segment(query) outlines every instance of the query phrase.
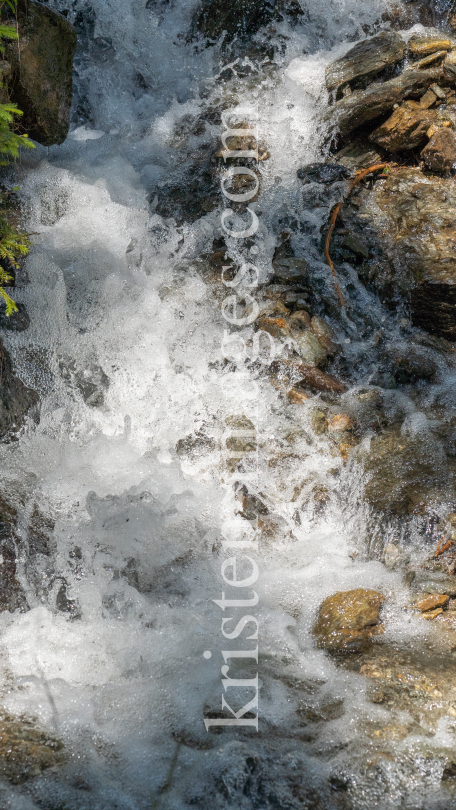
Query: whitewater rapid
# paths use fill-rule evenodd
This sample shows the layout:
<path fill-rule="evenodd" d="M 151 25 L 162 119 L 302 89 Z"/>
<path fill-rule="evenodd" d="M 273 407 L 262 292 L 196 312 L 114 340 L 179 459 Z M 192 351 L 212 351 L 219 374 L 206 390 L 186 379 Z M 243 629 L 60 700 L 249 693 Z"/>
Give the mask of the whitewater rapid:
<path fill-rule="evenodd" d="M 196 149 L 219 151 L 221 124 L 209 111 L 241 100 L 258 106 L 260 137 L 272 156 L 261 164 L 260 225 L 256 245 L 265 279 L 283 219 L 299 215 L 306 226 L 299 237 L 301 250 L 315 252 L 315 237 L 328 208 L 303 211 L 295 185 L 296 169 L 319 158 L 324 138 L 316 123 L 325 102 L 324 67 L 380 18 L 383 2 L 326 1 L 309 7 L 303 28 L 277 27 L 286 39 L 274 71 L 223 82 L 217 48 L 197 49 L 185 39 L 196 3 L 139 4 L 130 0 L 94 0 L 92 18 L 80 1 L 66 11 L 73 22 L 81 12 L 73 123 L 66 143 L 25 155 L 19 170 L 25 225 L 33 235 L 33 249 L 27 260 L 28 283 L 14 291 L 31 316 L 30 329 L 3 337 L 20 378 L 41 395 L 40 422 L 30 421 L 17 442 L 1 446 L 3 480 L 21 511 L 18 577 L 27 597 L 28 612 L 0 614 L 1 704 L 12 714 L 28 713 L 62 739 L 70 755 L 63 774 L 43 772 L 32 789 L 0 786 L 0 806 L 18 809 L 69 807 L 94 810 L 205 807 L 259 808 L 245 789 L 248 757 L 259 757 L 283 807 L 314 807 L 289 797 L 290 774 L 305 774 L 309 788 L 318 791 L 333 771 L 350 767 L 343 753 L 365 718 L 383 710 L 367 702 L 364 678 L 338 669 L 314 644 L 310 632 L 319 603 L 332 592 L 363 586 L 382 590 L 387 599 L 388 632 L 403 645 L 429 630 L 403 615 L 406 592 L 400 576 L 364 553 L 369 512 L 362 500 L 362 481 L 356 468 L 346 469 L 311 432 L 309 413 L 285 406 L 263 372 L 237 376 L 221 357 L 223 285 L 207 275 L 202 257 L 220 235 L 220 207 L 193 221 L 179 221 L 156 212 L 170 185 L 185 185 Z M 249 531 L 234 494 L 225 485 L 229 476 L 220 444 L 229 419 L 250 418 L 254 412 L 259 424 L 259 490 L 273 516 L 271 532 L 258 548 L 259 698 L 259 733 L 208 740 L 203 718 L 221 710 L 221 612 L 220 531 Z M 316 743 L 302 740 L 295 723 L 303 693 L 316 705 L 343 703 L 344 711 L 328 723 Z M 49 556 L 28 553 L 26 524 L 35 506 L 54 523 Z M 332 499 L 323 517 L 307 505 L 314 486 L 325 485 Z M 391 768 L 391 782 L 376 806 L 395 808 L 403 790 Z M 340 335 L 349 353 L 363 350 L 354 325 Z M 256 375 L 257 397 L 245 398 L 245 375 Z M 386 317 L 378 302 L 366 294 L 373 320 Z M 321 284 L 330 284 L 329 270 L 320 259 Z M 51 7 L 65 11 L 64 0 L 54 0 Z M 58 598 L 64 587 L 67 610 Z M 440 745 L 452 745 L 443 733 Z"/>

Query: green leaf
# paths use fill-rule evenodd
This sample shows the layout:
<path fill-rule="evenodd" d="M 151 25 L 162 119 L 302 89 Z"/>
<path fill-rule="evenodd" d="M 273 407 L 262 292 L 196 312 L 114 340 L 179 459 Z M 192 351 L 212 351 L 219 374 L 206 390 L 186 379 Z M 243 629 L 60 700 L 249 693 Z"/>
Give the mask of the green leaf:
<path fill-rule="evenodd" d="M 18 40 L 18 34 L 17 30 L 15 26 L 0 24 L 0 37 L 12 40 Z"/>

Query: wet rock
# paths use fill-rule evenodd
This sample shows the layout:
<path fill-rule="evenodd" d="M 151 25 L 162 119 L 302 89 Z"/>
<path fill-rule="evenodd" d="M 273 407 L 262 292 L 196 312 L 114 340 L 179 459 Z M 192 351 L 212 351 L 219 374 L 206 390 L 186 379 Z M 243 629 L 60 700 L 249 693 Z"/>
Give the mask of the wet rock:
<path fill-rule="evenodd" d="M 13 374 L 12 366 L 10 358 L 0 340 L 0 438 L 5 438 L 8 434 L 13 435 L 23 424 L 27 413 L 33 405 L 38 403 L 39 398 L 36 392 L 25 386 L 23 382 Z"/>
<path fill-rule="evenodd" d="M 275 280 L 290 282 L 295 282 L 299 285 L 305 284 L 307 280 L 308 270 L 306 259 L 295 256 L 289 240 L 287 239 L 275 249 L 272 261 L 275 276 Z"/>
<path fill-rule="evenodd" d="M 438 97 L 437 96 L 432 89 L 428 89 L 424 95 L 420 100 L 419 105 L 424 109 L 428 109 L 436 103 Z"/>
<path fill-rule="evenodd" d="M 69 129 L 72 94 L 72 82 L 73 60 L 76 51 L 77 35 L 75 29 L 64 17 L 43 5 L 32 0 L 19 0 L 17 8 L 17 17 L 19 32 L 19 47 L 17 42 L 7 42 L 5 55 L 12 68 L 8 83 L 10 96 L 23 112 L 21 124 L 30 137 L 44 145 L 60 144 L 65 140 Z"/>
<path fill-rule="evenodd" d="M 176 444 L 176 452 L 179 457 L 198 458 L 203 456 L 215 450 L 217 445 L 214 439 L 206 434 L 204 430 L 200 430 L 188 435 L 184 438 L 178 440 Z"/>
<path fill-rule="evenodd" d="M 393 32 L 384 32 L 379 35 L 358 43 L 341 58 L 329 65 L 326 71 L 326 86 L 329 92 L 336 90 L 340 92 L 344 86 L 352 82 L 356 83 L 363 79 L 371 80 L 387 69 L 395 66 L 405 57 L 406 45 L 401 36 Z"/>
<path fill-rule="evenodd" d="M 46 769 L 63 763 L 64 759 L 63 745 L 60 740 L 40 730 L 32 721 L 25 717 L 16 718 L 2 711 L 0 715 L 0 777 L 16 785 L 25 782 L 30 778 L 38 776 Z"/>
<path fill-rule="evenodd" d="M 419 600 L 415 604 L 416 608 L 423 613 L 430 611 L 433 611 L 438 608 L 444 608 L 448 606 L 449 600 L 449 596 L 445 594 L 435 594 Z"/>
<path fill-rule="evenodd" d="M 362 189 L 358 194 L 356 206 L 349 202 L 340 213 L 345 231 L 360 234 L 369 249 L 369 259 L 361 263 L 358 269 L 361 278 L 376 289 L 384 301 L 394 304 L 405 301 L 410 305 L 413 324 L 450 340 L 456 340 L 456 262 L 454 228 L 456 216 L 456 192 L 450 179 L 438 177 L 429 178 L 416 168 L 398 168 L 377 180 L 372 190 Z"/>
<path fill-rule="evenodd" d="M 24 304 L 20 303 L 17 303 L 18 311 L 8 316 L 5 313 L 5 309 L 0 314 L 0 327 L 9 331 L 15 331 L 19 332 L 24 331 L 30 326 L 30 319 Z"/>
<path fill-rule="evenodd" d="M 25 595 L 16 575 L 17 563 L 17 549 L 19 541 L 16 530 L 17 518 L 17 511 L 5 500 L 0 497 L 0 556 L 1 560 L 0 571 L 0 611 L 8 611 L 25 610 L 27 606 Z"/>
<path fill-rule="evenodd" d="M 427 139 L 427 132 L 432 124 L 436 123 L 438 119 L 437 111 L 415 107 L 411 107 L 408 101 L 393 111 L 390 118 L 372 133 L 368 139 L 390 152 L 404 151 L 414 149 L 422 145 Z"/>
<path fill-rule="evenodd" d="M 297 346 L 300 355 L 303 361 L 310 366 L 318 367 L 325 364 L 328 356 L 328 352 L 314 333 L 309 330 L 298 332 L 291 329 L 291 335 Z"/>
<path fill-rule="evenodd" d="M 317 337 L 320 343 L 325 349 L 329 355 L 333 356 L 340 350 L 340 346 L 337 341 L 337 337 L 333 329 L 323 319 L 318 316 L 313 316 L 311 320 L 311 328 L 313 332 Z"/>
<path fill-rule="evenodd" d="M 311 421 L 312 427 L 314 431 L 317 435 L 322 435 L 327 432 L 328 427 L 328 423 L 327 416 L 326 412 L 321 410 L 317 408 L 314 408 L 311 413 Z"/>
<path fill-rule="evenodd" d="M 442 781 L 454 780 L 456 777 L 456 762 L 450 760 L 446 764 L 442 774 Z"/>
<path fill-rule="evenodd" d="M 312 183 L 329 184 L 336 182 L 342 181 L 350 177 L 350 172 L 344 165 L 338 165 L 322 163 L 314 163 L 301 168 L 297 172 L 297 177 L 304 184 Z"/>
<path fill-rule="evenodd" d="M 421 156 L 427 169 L 433 172 L 446 174 L 453 170 L 456 165 L 456 135 L 453 130 L 446 128 L 439 128 L 432 136 L 428 144 L 421 152 Z"/>
<path fill-rule="evenodd" d="M 91 407 L 99 407 L 103 405 L 106 392 L 108 390 L 110 382 L 108 377 L 100 366 L 95 363 L 88 363 L 84 368 L 78 367 L 74 359 L 67 357 L 63 357 L 59 359 L 59 369 L 63 379 L 67 381 L 74 387 L 78 389 L 85 403 Z"/>
<path fill-rule="evenodd" d="M 369 450 L 361 450 L 361 456 L 366 474 L 365 497 L 371 505 L 378 509 L 397 516 L 404 515 L 412 512 L 433 497 L 440 497 L 442 490 L 450 479 L 447 463 L 439 444 L 430 434 L 404 435 L 398 426 L 393 426 L 371 440 Z"/>
<path fill-rule="evenodd" d="M 413 383 L 421 379 L 429 380 L 436 374 L 438 366 L 436 362 L 429 351 L 427 351 L 422 347 L 407 343 L 401 343 L 397 343 L 388 345 L 383 356 L 388 360 L 395 380 L 398 384 Z"/>
<path fill-rule="evenodd" d="M 290 317 L 289 321 L 292 328 L 306 329 L 311 327 L 311 318 L 309 314 L 306 310 L 295 310 Z"/>
<path fill-rule="evenodd" d="M 354 424 L 351 418 L 347 414 L 341 413 L 342 414 L 337 414 L 328 420 L 328 431 L 331 433 L 341 433 L 350 432 L 354 430 Z"/>
<path fill-rule="evenodd" d="M 350 591 L 337 593 L 327 598 L 320 607 L 317 620 L 313 628 L 313 633 L 319 646 L 332 651 L 350 651 L 362 649 L 370 642 L 372 636 L 382 631 L 380 620 L 380 612 L 384 599 L 382 594 L 373 590 L 356 589 Z"/>
<path fill-rule="evenodd" d="M 263 26 L 275 19 L 279 19 L 286 15 L 292 17 L 298 17 L 302 15 L 302 11 L 296 0 L 280 0 L 274 3 L 260 4 L 247 0 L 220 0 L 203 0 L 194 15 L 191 28 L 193 38 L 198 33 L 210 40 L 219 39 L 223 34 L 228 42 L 237 37 L 243 40 L 249 39 Z"/>
<path fill-rule="evenodd" d="M 287 397 L 290 402 L 296 404 L 302 404 L 309 400 L 309 395 L 305 393 L 305 392 L 295 388 L 290 388 L 287 393 Z"/>
<path fill-rule="evenodd" d="M 346 385 L 340 382 L 330 375 L 315 367 L 291 361 L 281 360 L 272 362 L 270 369 L 271 373 L 282 380 L 288 380 L 294 384 L 310 389 L 312 391 L 339 394 L 344 393 L 347 389 Z"/>
<path fill-rule="evenodd" d="M 324 120 L 329 123 L 337 123 L 342 137 L 345 138 L 358 129 L 393 110 L 394 105 L 400 104 L 407 98 L 420 98 L 426 91 L 430 85 L 441 80 L 441 71 L 436 68 L 425 70 L 410 69 L 405 71 L 399 76 L 384 82 L 372 85 L 365 90 L 358 90 L 337 102 L 325 113 Z"/>
<path fill-rule="evenodd" d="M 371 144 L 365 141 L 361 141 L 348 144 L 334 156 L 334 160 L 344 166 L 352 173 L 382 162 L 381 154 L 373 148 Z"/>
<path fill-rule="evenodd" d="M 48 556 L 54 551 L 56 547 L 52 537 L 55 524 L 54 520 L 50 517 L 42 513 L 37 504 L 35 503 L 28 523 L 27 532 L 28 556 L 33 557 L 38 554 Z"/>
<path fill-rule="evenodd" d="M 416 58 L 423 57 L 438 51 L 449 51 L 454 47 L 452 42 L 447 38 L 430 34 L 415 34 L 409 39 L 408 46 L 408 51 L 411 56 Z"/>

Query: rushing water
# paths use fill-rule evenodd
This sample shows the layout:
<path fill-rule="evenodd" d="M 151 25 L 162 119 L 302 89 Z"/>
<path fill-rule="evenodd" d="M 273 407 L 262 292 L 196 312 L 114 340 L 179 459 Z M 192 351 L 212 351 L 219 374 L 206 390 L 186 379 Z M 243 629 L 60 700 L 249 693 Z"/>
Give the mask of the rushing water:
<path fill-rule="evenodd" d="M 30 421 L 17 442 L 1 446 L 4 481 L 20 509 L 22 530 L 18 574 L 30 609 L 24 613 L 0 613 L 2 705 L 13 714 L 28 713 L 64 741 L 70 757 L 65 765 L 22 786 L 0 788 L 0 807 L 93 810 L 168 808 L 344 808 L 449 807 L 439 790 L 441 772 L 419 733 L 395 746 L 374 774 L 362 772 L 366 725 L 385 711 L 366 700 L 366 678 L 342 670 L 314 645 L 310 632 L 318 604 L 332 592 L 362 586 L 380 589 L 387 595 L 388 634 L 401 645 L 413 644 L 430 630 L 403 613 L 406 591 L 402 577 L 366 554 L 372 524 L 362 496 L 362 477 L 356 465 L 345 467 L 312 432 L 308 411 L 285 404 L 260 367 L 244 373 L 257 380 L 259 395 L 246 396 L 246 377 L 236 376 L 221 356 L 223 288 L 203 258 L 220 234 L 221 192 L 218 210 L 185 219 L 192 168 L 220 149 L 220 110 L 241 101 L 258 105 L 260 138 L 272 156 L 261 164 L 260 226 L 254 253 L 266 278 L 279 231 L 295 218 L 302 223 L 294 245 L 309 261 L 317 289 L 330 308 L 335 301 L 329 270 L 322 261 L 317 237 L 333 198 L 307 208 L 296 188 L 296 169 L 320 157 L 325 135 L 316 122 L 326 99 L 323 68 L 367 32 L 378 30 L 383 1 L 326 0 L 308 7 L 301 23 L 276 25 L 281 51 L 272 65 L 222 73 L 218 48 L 197 49 L 185 40 L 196 3 L 95 0 L 91 5 L 75 0 L 67 12 L 80 31 L 72 131 L 64 145 L 27 154 L 20 171 L 24 208 L 35 245 L 26 265 L 29 282 L 15 291 L 32 316 L 29 330 L 4 336 L 18 373 L 41 397 L 40 423 Z M 255 416 L 259 424 L 258 489 L 269 509 L 270 530 L 263 533 L 258 553 L 259 679 L 259 728 L 206 733 L 202 717 L 221 715 L 222 611 L 212 600 L 222 598 L 220 534 L 245 527 L 220 448 L 228 420 Z M 355 389 L 369 378 L 370 339 L 361 327 L 365 311 L 372 330 L 382 324 L 394 341 L 400 325 L 346 268 L 343 283 L 354 298 L 346 318 L 335 322 Z M 27 528 L 36 508 L 50 527 L 46 549 L 29 547 Z M 412 400 L 391 394 L 390 407 L 409 419 L 410 429 L 420 430 L 420 414 Z M 171 188 L 184 213 L 181 221 L 160 214 Z M 329 504 L 321 515 L 310 504 L 317 485 L 329 492 Z M 305 711 L 327 714 L 327 722 L 309 730 L 299 722 Z M 452 735 L 443 725 L 433 743 L 436 751 L 451 750 Z M 66 10 L 65 0 L 53 0 L 53 8 Z"/>

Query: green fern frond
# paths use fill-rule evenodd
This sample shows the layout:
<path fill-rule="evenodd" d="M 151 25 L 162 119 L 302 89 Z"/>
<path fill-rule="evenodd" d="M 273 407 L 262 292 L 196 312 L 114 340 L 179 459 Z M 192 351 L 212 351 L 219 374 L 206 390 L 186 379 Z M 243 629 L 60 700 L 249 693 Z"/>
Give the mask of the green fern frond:
<path fill-rule="evenodd" d="M 11 40 L 18 40 L 18 35 L 17 30 L 15 26 L 9 25 L 0 24 L 0 37 Z"/>

